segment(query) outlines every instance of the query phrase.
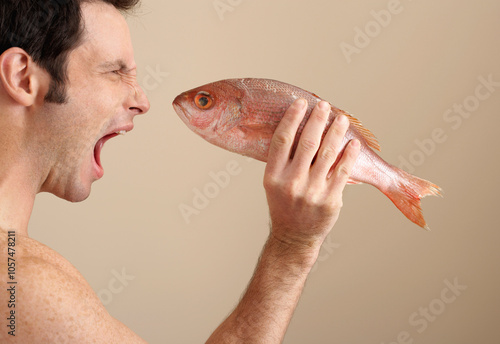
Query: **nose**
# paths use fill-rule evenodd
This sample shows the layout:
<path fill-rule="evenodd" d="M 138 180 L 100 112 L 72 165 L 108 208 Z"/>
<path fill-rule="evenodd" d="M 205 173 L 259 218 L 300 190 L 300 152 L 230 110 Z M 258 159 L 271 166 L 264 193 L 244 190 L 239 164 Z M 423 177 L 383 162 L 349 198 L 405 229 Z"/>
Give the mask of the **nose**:
<path fill-rule="evenodd" d="M 145 93 L 141 87 L 140 85 L 136 84 L 135 89 L 135 93 L 131 98 L 131 102 L 132 102 L 129 107 L 129 110 L 133 112 L 135 116 L 136 115 L 144 114 L 148 112 L 150 108 L 150 104 L 148 99 Z"/>

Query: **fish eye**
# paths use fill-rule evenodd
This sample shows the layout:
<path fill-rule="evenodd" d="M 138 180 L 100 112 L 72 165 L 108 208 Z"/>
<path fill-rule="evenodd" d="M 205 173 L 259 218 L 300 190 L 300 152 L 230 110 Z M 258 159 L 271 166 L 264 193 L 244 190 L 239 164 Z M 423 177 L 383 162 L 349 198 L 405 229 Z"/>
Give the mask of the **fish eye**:
<path fill-rule="evenodd" d="M 209 94 L 205 92 L 201 92 L 196 95 L 196 96 L 194 100 L 195 104 L 198 108 L 203 110 L 207 110 L 211 108 L 213 104 L 213 100 L 210 94 Z"/>

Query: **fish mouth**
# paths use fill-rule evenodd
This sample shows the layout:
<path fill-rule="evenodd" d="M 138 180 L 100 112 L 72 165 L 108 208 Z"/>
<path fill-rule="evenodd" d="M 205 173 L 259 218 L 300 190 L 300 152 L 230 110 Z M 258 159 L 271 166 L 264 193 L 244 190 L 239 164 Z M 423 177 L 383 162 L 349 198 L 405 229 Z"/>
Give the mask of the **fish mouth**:
<path fill-rule="evenodd" d="M 175 111 L 179 117 L 184 123 L 188 128 L 197 134 L 208 140 L 209 139 L 215 138 L 219 135 L 214 127 L 211 132 L 207 129 L 200 129 L 196 123 L 192 123 L 192 121 L 196 121 L 196 117 L 189 113 L 189 106 L 184 106 L 189 98 L 189 93 L 183 93 L 175 98 L 172 104 Z"/>
<path fill-rule="evenodd" d="M 189 121 L 191 117 L 191 115 L 185 109 L 182 105 L 182 101 L 187 97 L 184 95 L 178 95 L 174 100 L 172 104 L 176 113 L 180 116 L 183 121 Z"/>

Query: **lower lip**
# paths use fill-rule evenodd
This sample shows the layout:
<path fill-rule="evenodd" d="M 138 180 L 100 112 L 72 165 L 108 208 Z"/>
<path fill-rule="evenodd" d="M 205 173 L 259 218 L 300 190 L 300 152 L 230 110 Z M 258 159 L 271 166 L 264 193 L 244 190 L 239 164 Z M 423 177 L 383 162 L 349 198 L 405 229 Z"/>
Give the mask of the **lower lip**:
<path fill-rule="evenodd" d="M 105 143 L 105 142 L 114 137 L 118 135 L 116 134 L 112 134 L 106 136 L 102 138 L 97 142 L 92 155 L 93 168 L 96 179 L 100 179 L 102 178 L 104 174 L 104 170 L 101 164 L 102 164 L 101 157 L 102 149 Z M 96 154 L 99 154 L 99 163 L 96 158 Z"/>
<path fill-rule="evenodd" d="M 95 158 L 95 154 L 96 153 L 92 154 L 93 166 L 93 170 L 96 181 L 97 180 L 102 178 L 104 174 L 104 170 L 97 162 Z"/>

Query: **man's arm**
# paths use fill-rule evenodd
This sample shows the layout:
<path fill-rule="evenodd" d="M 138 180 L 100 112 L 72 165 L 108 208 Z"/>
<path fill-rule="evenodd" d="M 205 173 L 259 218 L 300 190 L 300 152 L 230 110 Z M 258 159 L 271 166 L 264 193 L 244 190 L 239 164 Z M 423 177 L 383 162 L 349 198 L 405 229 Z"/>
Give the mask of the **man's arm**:
<path fill-rule="evenodd" d="M 273 136 L 264 181 L 271 217 L 271 232 L 263 251 L 255 272 L 246 292 L 237 307 L 212 335 L 206 343 L 280 343 L 283 339 L 309 273 L 318 256 L 321 245 L 337 220 L 342 206 L 342 193 L 359 152 L 360 145 L 357 140 L 352 141 L 341 154 L 342 142 L 349 124 L 344 116 L 336 118 L 320 147 L 321 138 L 331 107 L 325 102 L 318 103 L 304 129 L 294 156 L 290 159 L 291 151 L 295 135 L 306 111 L 306 103 L 301 99 L 292 105 L 283 118 Z"/>
<path fill-rule="evenodd" d="M 330 167 L 334 164 L 347 124 L 334 123 L 318 152 L 319 143 L 328 110 L 315 110 L 302 135 L 301 142 L 293 160 L 289 159 L 292 142 L 305 110 L 294 104 L 287 112 L 273 138 L 269 161 L 266 169 L 265 184 L 271 216 L 271 234 L 266 244 L 252 280 L 239 305 L 209 339 L 208 343 L 279 343 L 283 337 L 299 298 L 308 274 L 317 257 L 321 244 L 337 219 L 341 204 L 341 195 L 359 148 L 353 147 L 347 149 L 333 171 L 332 176 L 328 178 Z M 0 332 L 0 343 L 146 343 L 123 324 L 110 316 L 90 286 L 71 264 L 51 249 L 29 238 L 18 236 L 16 242 L 16 259 L 19 268 L 16 273 L 18 284 L 16 311 L 17 325 L 16 336 L 9 336 L 5 330 Z M 6 231 L 0 230 L 0 257 L 7 257 Z M 0 266 L 0 284 L 6 285 L 6 264 Z M 9 309 L 0 306 L 0 316 L 7 320 Z M 6 287 L 1 293 L 2 299 L 9 299 Z M 312 168 L 311 163 L 317 151 L 318 155 Z"/>

